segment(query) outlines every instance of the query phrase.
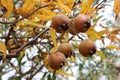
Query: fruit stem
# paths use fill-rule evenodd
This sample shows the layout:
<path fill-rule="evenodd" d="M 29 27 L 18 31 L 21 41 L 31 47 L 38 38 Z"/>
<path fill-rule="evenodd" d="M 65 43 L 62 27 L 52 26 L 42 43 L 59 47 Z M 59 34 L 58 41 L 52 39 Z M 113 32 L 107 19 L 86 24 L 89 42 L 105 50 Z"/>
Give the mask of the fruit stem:
<path fill-rule="evenodd" d="M 79 39 L 83 40 L 83 38 L 79 36 L 75 30 L 73 29 L 72 28 L 72 27 L 69 28 L 76 34 Z"/>

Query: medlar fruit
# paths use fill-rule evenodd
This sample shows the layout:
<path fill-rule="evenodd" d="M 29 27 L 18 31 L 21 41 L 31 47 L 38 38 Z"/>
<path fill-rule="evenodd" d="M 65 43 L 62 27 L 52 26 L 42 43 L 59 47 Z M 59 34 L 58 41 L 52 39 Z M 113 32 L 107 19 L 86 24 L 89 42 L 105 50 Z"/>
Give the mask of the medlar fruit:
<path fill-rule="evenodd" d="M 57 70 L 63 67 L 64 64 L 65 66 L 66 60 L 66 59 L 63 53 L 59 52 L 53 52 L 55 53 L 50 53 L 48 60 L 48 63 L 49 67 L 55 70 Z"/>
<path fill-rule="evenodd" d="M 81 54 L 82 55 L 85 57 L 88 57 L 93 55 L 93 53 L 94 55 L 96 51 L 96 47 L 94 41 L 93 41 L 89 39 L 86 39 L 82 41 L 81 42 L 78 49 L 79 49 L 79 51 Z"/>
<path fill-rule="evenodd" d="M 78 16 L 74 18 L 73 27 L 69 28 L 69 30 L 68 31 L 72 34 L 74 35 L 79 33 L 80 32 L 85 32 L 89 29 L 91 25 L 90 20 L 90 16 L 83 14 L 79 14 Z"/>
<path fill-rule="evenodd" d="M 73 54 L 73 50 L 74 50 L 72 45 L 68 43 L 61 43 L 58 47 L 57 51 L 60 52 L 62 52 L 65 56 L 66 58 L 72 56 L 70 55 L 75 55 Z"/>
<path fill-rule="evenodd" d="M 51 22 L 52 27 L 56 30 L 56 32 L 60 33 L 64 32 L 68 29 L 71 24 L 71 21 L 70 20 L 66 15 L 62 14 L 57 14 L 52 20 L 52 24 Z"/>

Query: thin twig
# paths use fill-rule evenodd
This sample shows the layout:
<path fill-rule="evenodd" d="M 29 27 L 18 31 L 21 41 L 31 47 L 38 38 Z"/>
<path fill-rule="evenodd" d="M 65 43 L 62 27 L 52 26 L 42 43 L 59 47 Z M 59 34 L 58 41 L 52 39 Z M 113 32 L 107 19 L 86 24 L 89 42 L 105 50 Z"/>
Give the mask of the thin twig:
<path fill-rule="evenodd" d="M 83 38 L 79 36 L 77 32 L 76 33 L 76 29 L 75 31 L 72 27 L 69 28 L 76 34 L 79 39 L 83 40 Z"/>
<path fill-rule="evenodd" d="M 104 0 L 98 4 L 95 8 L 97 8 L 101 5 L 102 5 L 107 1 L 105 0 Z"/>
<path fill-rule="evenodd" d="M 45 66 L 43 65 L 42 64 L 38 70 L 37 69 L 35 73 L 30 76 L 29 80 L 33 80 L 32 79 L 37 73 L 41 71 L 41 69 Z"/>
<path fill-rule="evenodd" d="M 18 52 L 19 53 L 21 51 L 27 46 L 36 41 L 37 39 L 38 38 L 50 29 L 48 28 L 46 28 L 46 29 L 39 33 L 34 39 L 30 41 L 25 44 L 22 45 L 15 53 L 7 54 L 6 57 L 7 59 L 12 58 L 18 58 L 19 56 Z M 2 60 L 3 54 L 0 54 L 0 60 Z"/>
<path fill-rule="evenodd" d="M 10 27 L 9 33 L 8 34 L 5 39 L 5 44 L 7 47 L 8 52 L 10 53 L 10 45 L 9 47 L 8 42 L 10 39 L 11 31 L 12 33 L 14 28 L 12 27 L 14 26 Z"/>
<path fill-rule="evenodd" d="M 47 28 L 40 33 L 33 39 L 25 44 L 24 44 L 14 53 L 17 54 L 27 46 L 36 41 L 38 37 L 39 37 L 49 30 L 49 28 Z"/>
<path fill-rule="evenodd" d="M 18 58 L 19 56 L 19 54 L 14 54 L 10 53 L 12 54 L 7 54 L 6 57 L 7 59 L 14 58 Z M 3 54 L 0 54 L 0 60 L 2 60 L 3 56 Z"/>

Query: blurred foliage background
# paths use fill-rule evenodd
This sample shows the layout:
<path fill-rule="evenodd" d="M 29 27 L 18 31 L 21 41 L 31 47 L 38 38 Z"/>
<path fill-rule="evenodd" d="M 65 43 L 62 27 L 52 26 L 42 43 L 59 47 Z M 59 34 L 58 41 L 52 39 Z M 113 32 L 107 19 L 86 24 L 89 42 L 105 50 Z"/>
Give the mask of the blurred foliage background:
<path fill-rule="evenodd" d="M 119 26 L 120 20 L 119 14 L 120 10 L 119 0 L 63 0 L 0 0 L 0 61 L 1 59 L 0 66 L 0 76 L 1 80 L 120 80 L 120 30 Z M 71 34 L 67 31 L 63 33 L 58 33 L 53 29 L 51 29 L 51 19 L 60 13 L 63 13 L 69 17 L 72 22 L 76 16 L 80 14 L 90 15 L 91 19 L 91 27 L 88 31 L 74 35 Z M 74 51 L 75 55 L 66 59 L 69 65 L 68 65 L 61 69 L 56 71 L 50 69 L 47 65 L 47 57 L 49 56 L 49 52 L 51 52 L 56 51 L 56 47 L 62 43 L 62 42 L 66 42 L 72 44 L 74 48 Z M 82 56 L 78 50 L 78 47 L 81 41 L 81 37 L 83 39 L 90 39 L 94 41 L 96 45 L 97 49 L 96 54 L 90 57 L 86 57 Z"/>

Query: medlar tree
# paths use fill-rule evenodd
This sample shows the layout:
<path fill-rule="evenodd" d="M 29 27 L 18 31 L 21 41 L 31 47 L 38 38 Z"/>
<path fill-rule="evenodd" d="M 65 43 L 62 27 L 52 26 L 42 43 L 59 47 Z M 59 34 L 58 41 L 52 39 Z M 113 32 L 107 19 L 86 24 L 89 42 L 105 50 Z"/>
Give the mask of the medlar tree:
<path fill-rule="evenodd" d="M 0 62 L 1 60 L 0 67 L 0 78 L 4 80 L 19 80 L 23 79 L 28 80 L 35 80 L 39 79 L 44 80 L 52 80 L 71 79 L 68 77 L 72 77 L 79 80 L 96 80 L 100 79 L 100 76 L 105 77 L 106 80 L 113 80 L 119 79 L 118 74 L 120 74 L 119 70 L 120 66 L 116 63 L 119 59 L 120 56 L 112 53 L 119 53 L 119 45 L 118 45 L 120 41 L 119 37 L 119 33 L 120 29 L 118 28 L 120 7 L 119 5 L 120 1 L 118 0 L 114 0 L 114 10 L 115 15 L 113 19 L 116 22 L 107 24 L 103 24 L 101 20 L 104 19 L 104 16 L 101 16 L 102 12 L 100 11 L 104 10 L 108 3 L 113 2 L 112 0 L 54 0 L 0 0 Z M 76 76 L 75 70 L 79 74 Z M 95 29 L 99 27 L 98 31 Z M 75 68 L 77 65 L 77 69 Z M 106 19 L 108 21 L 110 20 Z M 100 43 L 100 45 L 97 44 Z M 111 13 L 113 12 L 108 12 Z"/>

